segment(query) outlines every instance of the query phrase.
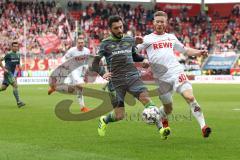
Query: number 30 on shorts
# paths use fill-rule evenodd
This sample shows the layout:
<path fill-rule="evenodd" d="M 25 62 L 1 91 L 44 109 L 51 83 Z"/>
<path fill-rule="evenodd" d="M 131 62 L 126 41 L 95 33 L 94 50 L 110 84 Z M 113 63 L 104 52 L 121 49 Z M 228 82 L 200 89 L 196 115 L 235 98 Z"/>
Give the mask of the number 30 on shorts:
<path fill-rule="evenodd" d="M 180 74 L 178 78 L 179 83 L 182 83 L 188 80 L 187 76 L 184 74 Z"/>

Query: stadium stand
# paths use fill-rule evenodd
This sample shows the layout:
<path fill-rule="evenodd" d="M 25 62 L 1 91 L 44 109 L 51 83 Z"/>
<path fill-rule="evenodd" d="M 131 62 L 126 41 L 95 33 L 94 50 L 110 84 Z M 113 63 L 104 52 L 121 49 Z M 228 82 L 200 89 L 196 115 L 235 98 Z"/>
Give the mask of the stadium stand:
<path fill-rule="evenodd" d="M 24 42 L 26 46 L 27 57 L 43 59 L 46 57 L 46 52 L 48 58 L 55 58 L 63 56 L 66 50 L 73 45 L 76 34 L 80 34 L 84 35 L 93 54 L 95 54 L 101 40 L 108 35 L 107 18 L 111 15 L 118 14 L 124 17 L 127 33 L 131 35 L 143 35 L 152 32 L 152 13 L 156 10 L 162 10 L 161 6 L 157 5 L 152 9 L 146 8 L 142 5 L 132 6 L 128 4 L 94 3 L 90 3 L 84 6 L 81 2 L 76 2 L 68 1 L 67 6 L 67 11 L 62 9 L 60 4 L 54 2 L 56 1 L 46 2 L 13 2 L 8 1 L 0 3 L 0 54 L 5 53 L 9 48 L 10 41 L 17 39 L 22 45 L 21 51 L 25 53 Z M 191 16 L 187 8 L 182 8 L 178 16 L 172 15 L 172 10 L 165 10 L 170 15 L 169 20 L 170 26 L 167 32 L 174 32 L 179 39 L 186 45 L 199 49 L 208 49 L 212 53 L 218 53 L 230 51 L 240 52 L 240 13 L 239 6 L 235 6 L 228 17 L 221 16 L 217 12 L 211 15 L 199 13 L 197 16 Z M 178 53 L 175 54 L 179 56 L 179 60 L 187 65 L 192 64 L 201 66 L 203 60 L 192 57 L 190 59 Z M 49 43 L 53 43 L 49 37 L 54 38 L 54 41 L 60 42 L 51 46 L 42 43 L 48 39 L 45 37 L 48 37 Z M 26 19 L 26 38 L 24 35 L 24 19 Z M 78 21 L 77 30 L 75 21 Z"/>

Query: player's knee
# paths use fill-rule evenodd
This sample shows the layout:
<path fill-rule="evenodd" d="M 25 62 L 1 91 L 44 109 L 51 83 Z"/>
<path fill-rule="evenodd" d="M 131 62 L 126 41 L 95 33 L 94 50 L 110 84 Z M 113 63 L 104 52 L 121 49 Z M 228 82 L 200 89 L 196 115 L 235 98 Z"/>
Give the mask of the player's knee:
<path fill-rule="evenodd" d="M 15 89 L 19 88 L 18 87 L 18 86 L 16 82 L 12 84 L 12 87 Z"/>
<path fill-rule="evenodd" d="M 17 85 L 13 85 L 14 90 L 15 89 L 18 89 L 18 86 Z"/>

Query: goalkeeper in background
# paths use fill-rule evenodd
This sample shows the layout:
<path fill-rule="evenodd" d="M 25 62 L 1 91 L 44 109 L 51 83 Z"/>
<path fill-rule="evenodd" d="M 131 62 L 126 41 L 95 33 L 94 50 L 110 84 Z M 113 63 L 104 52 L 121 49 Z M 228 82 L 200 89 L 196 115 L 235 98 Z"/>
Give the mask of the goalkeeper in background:
<path fill-rule="evenodd" d="M 6 90 L 9 85 L 12 85 L 13 89 L 13 94 L 16 100 L 17 104 L 18 107 L 20 108 L 24 106 L 26 104 L 21 101 L 20 100 L 18 91 L 18 87 L 16 77 L 17 73 L 16 75 L 15 73 L 19 67 L 20 63 L 20 55 L 18 51 L 19 51 L 19 46 L 18 42 L 14 41 L 11 45 L 12 49 L 11 51 L 7 53 L 4 57 L 0 59 L 0 67 L 3 69 L 4 73 L 4 77 L 0 90 L 0 92 Z M 5 65 L 4 67 L 2 61 L 5 61 Z"/>

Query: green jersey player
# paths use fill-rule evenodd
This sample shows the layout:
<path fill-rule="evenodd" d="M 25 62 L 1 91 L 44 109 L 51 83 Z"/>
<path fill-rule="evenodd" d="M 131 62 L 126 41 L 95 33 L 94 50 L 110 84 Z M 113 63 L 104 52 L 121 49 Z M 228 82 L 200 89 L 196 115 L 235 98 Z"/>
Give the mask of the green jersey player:
<path fill-rule="evenodd" d="M 109 37 L 105 39 L 101 42 L 99 51 L 93 62 L 93 69 L 101 75 L 104 79 L 109 80 L 109 86 L 111 92 L 115 92 L 114 96 L 111 97 L 114 111 L 106 116 L 102 116 L 99 123 L 98 132 L 100 136 L 104 136 L 105 134 L 107 124 L 111 122 L 115 122 L 123 119 L 125 114 L 124 103 L 124 99 L 127 92 L 131 94 L 141 102 L 146 108 L 151 107 L 155 107 L 155 104 L 151 100 L 148 94 L 147 88 L 144 85 L 142 81 L 138 70 L 134 65 L 134 57 L 136 57 L 135 44 L 135 39 L 130 36 L 125 36 L 123 33 L 123 20 L 118 16 L 111 16 L 109 19 L 109 25 L 111 33 Z M 102 57 L 105 57 L 107 64 L 108 72 L 104 73 L 106 74 L 101 73 L 101 70 L 99 66 L 99 62 Z M 163 130 L 162 135 L 163 137 L 170 133 L 170 130 L 167 128 L 160 128 Z"/>
<path fill-rule="evenodd" d="M 18 42 L 13 42 L 11 48 L 12 46 L 12 50 L 6 54 L 3 58 L 0 59 L 0 67 L 3 69 L 4 73 L 4 77 L 1 88 L 0 87 L 0 92 L 6 90 L 9 85 L 12 85 L 13 89 L 13 94 L 17 102 L 17 105 L 19 108 L 24 106 L 26 104 L 21 101 L 20 100 L 18 90 L 17 82 L 15 76 L 16 78 L 15 70 L 16 72 L 16 68 L 18 68 L 20 63 L 20 55 L 18 51 L 19 50 L 19 46 Z M 6 62 L 4 67 L 2 61 Z"/>

